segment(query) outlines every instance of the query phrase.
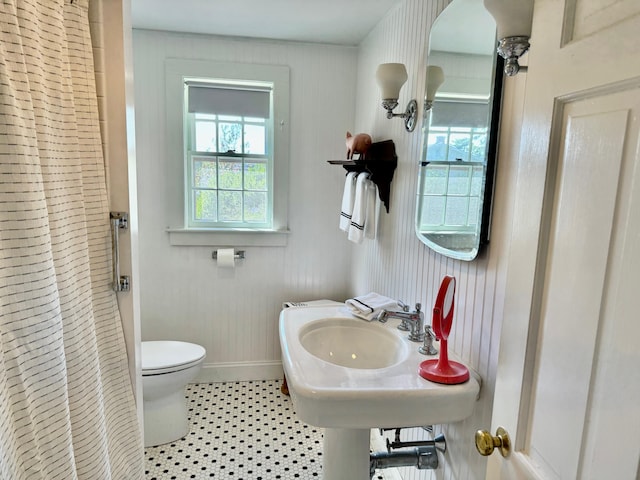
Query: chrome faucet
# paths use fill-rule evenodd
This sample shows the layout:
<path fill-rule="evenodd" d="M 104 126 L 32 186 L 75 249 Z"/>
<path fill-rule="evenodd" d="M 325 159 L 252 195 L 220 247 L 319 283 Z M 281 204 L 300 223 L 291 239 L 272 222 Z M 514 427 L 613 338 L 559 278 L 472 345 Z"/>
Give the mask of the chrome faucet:
<path fill-rule="evenodd" d="M 408 336 L 408 339 L 415 342 L 422 342 L 424 339 L 424 317 L 422 312 L 420 303 L 416 303 L 415 310 L 414 312 L 402 311 L 389 311 L 384 309 L 378 314 L 377 319 L 384 324 L 388 318 L 400 318 L 404 323 L 408 324 L 410 332 Z"/>

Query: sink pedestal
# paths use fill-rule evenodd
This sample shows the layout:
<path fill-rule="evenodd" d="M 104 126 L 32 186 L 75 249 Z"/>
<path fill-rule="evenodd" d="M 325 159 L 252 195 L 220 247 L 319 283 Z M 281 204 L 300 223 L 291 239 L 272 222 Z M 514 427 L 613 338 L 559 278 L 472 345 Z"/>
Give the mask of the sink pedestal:
<path fill-rule="evenodd" d="M 323 444 L 323 480 L 370 480 L 370 429 L 351 429 L 325 428 Z"/>

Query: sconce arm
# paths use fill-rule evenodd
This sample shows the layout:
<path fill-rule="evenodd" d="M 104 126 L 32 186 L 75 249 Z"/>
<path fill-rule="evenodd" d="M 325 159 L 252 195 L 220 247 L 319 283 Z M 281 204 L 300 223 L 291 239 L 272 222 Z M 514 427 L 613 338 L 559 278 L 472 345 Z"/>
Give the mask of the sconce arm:
<path fill-rule="evenodd" d="M 393 99 L 384 99 L 382 105 L 387 111 L 386 118 L 391 119 L 395 117 L 399 117 L 405 119 L 405 128 L 408 132 L 412 132 L 415 129 L 417 113 L 417 101 L 413 98 L 408 104 L 406 110 L 402 113 L 393 113 L 393 109 L 398 105 L 397 101 Z"/>

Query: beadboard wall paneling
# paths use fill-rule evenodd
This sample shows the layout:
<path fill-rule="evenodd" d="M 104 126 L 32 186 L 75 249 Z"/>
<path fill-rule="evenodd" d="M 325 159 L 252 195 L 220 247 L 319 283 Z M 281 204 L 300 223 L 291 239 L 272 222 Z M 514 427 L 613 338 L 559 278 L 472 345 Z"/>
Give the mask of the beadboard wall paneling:
<path fill-rule="evenodd" d="M 351 245 L 337 227 L 344 180 L 344 169 L 327 164 L 326 160 L 345 157 L 344 134 L 354 128 L 357 58 L 357 48 L 227 38 L 214 36 L 134 30 L 134 65 L 138 178 L 142 338 L 146 340 L 173 339 L 199 343 L 208 350 L 201 380 L 241 380 L 275 378 L 281 375 L 279 343 L 277 325 L 282 302 L 325 298 L 344 300 L 349 294 Z M 199 59 L 290 66 L 291 127 L 288 243 L 286 247 L 244 247 L 246 259 L 237 263 L 235 269 L 218 269 L 211 257 L 213 247 L 192 247 L 170 246 L 168 241 L 164 186 L 168 183 L 164 166 L 169 160 L 165 154 L 164 63 L 167 58 Z"/>
<path fill-rule="evenodd" d="M 398 119 L 387 120 L 380 105 L 380 96 L 374 77 L 378 63 L 399 62 L 406 64 L 409 78 L 400 95 L 398 111 L 412 98 L 418 99 L 421 117 L 430 25 L 450 1 L 405 0 L 386 16 L 361 44 L 358 59 L 358 85 L 356 109 L 356 123 L 359 131 L 368 132 L 377 140 L 389 138 L 395 141 L 399 162 L 392 185 L 390 213 L 382 218 L 378 241 L 368 243 L 354 250 L 351 287 L 353 295 L 374 291 L 403 301 L 408 304 L 421 303 L 428 323 L 439 285 L 445 274 L 455 275 L 457 282 L 454 325 L 450 337 L 450 349 L 481 375 L 483 382 L 480 397 L 473 415 L 463 422 L 435 427 L 436 433 L 443 432 L 447 439 L 447 452 L 437 473 L 409 468 L 400 469 L 404 480 L 445 479 L 484 479 L 486 462 L 476 451 L 473 438 L 477 428 L 489 428 L 495 379 L 499 331 L 501 323 L 504 286 L 511 219 L 513 167 L 522 108 L 521 101 L 524 75 L 508 80 L 503 101 L 503 122 L 490 246 L 473 262 L 454 261 L 431 251 L 417 239 L 414 230 L 418 169 L 423 133 L 419 127 L 412 133 L 405 132 L 403 123 Z M 423 429 L 416 428 L 402 431 L 402 440 L 413 440 L 429 438 Z"/>

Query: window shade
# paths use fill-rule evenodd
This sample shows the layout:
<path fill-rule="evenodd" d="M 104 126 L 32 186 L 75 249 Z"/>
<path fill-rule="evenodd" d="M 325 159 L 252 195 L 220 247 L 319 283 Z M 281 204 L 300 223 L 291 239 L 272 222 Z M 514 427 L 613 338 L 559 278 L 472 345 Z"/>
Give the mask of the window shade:
<path fill-rule="evenodd" d="M 189 112 L 262 118 L 270 118 L 270 100 L 271 90 L 266 90 L 244 89 L 214 86 L 188 85 L 188 108 Z"/>
<path fill-rule="evenodd" d="M 490 104 L 435 101 L 431 111 L 431 126 L 454 127 L 487 128 L 489 122 Z"/>

